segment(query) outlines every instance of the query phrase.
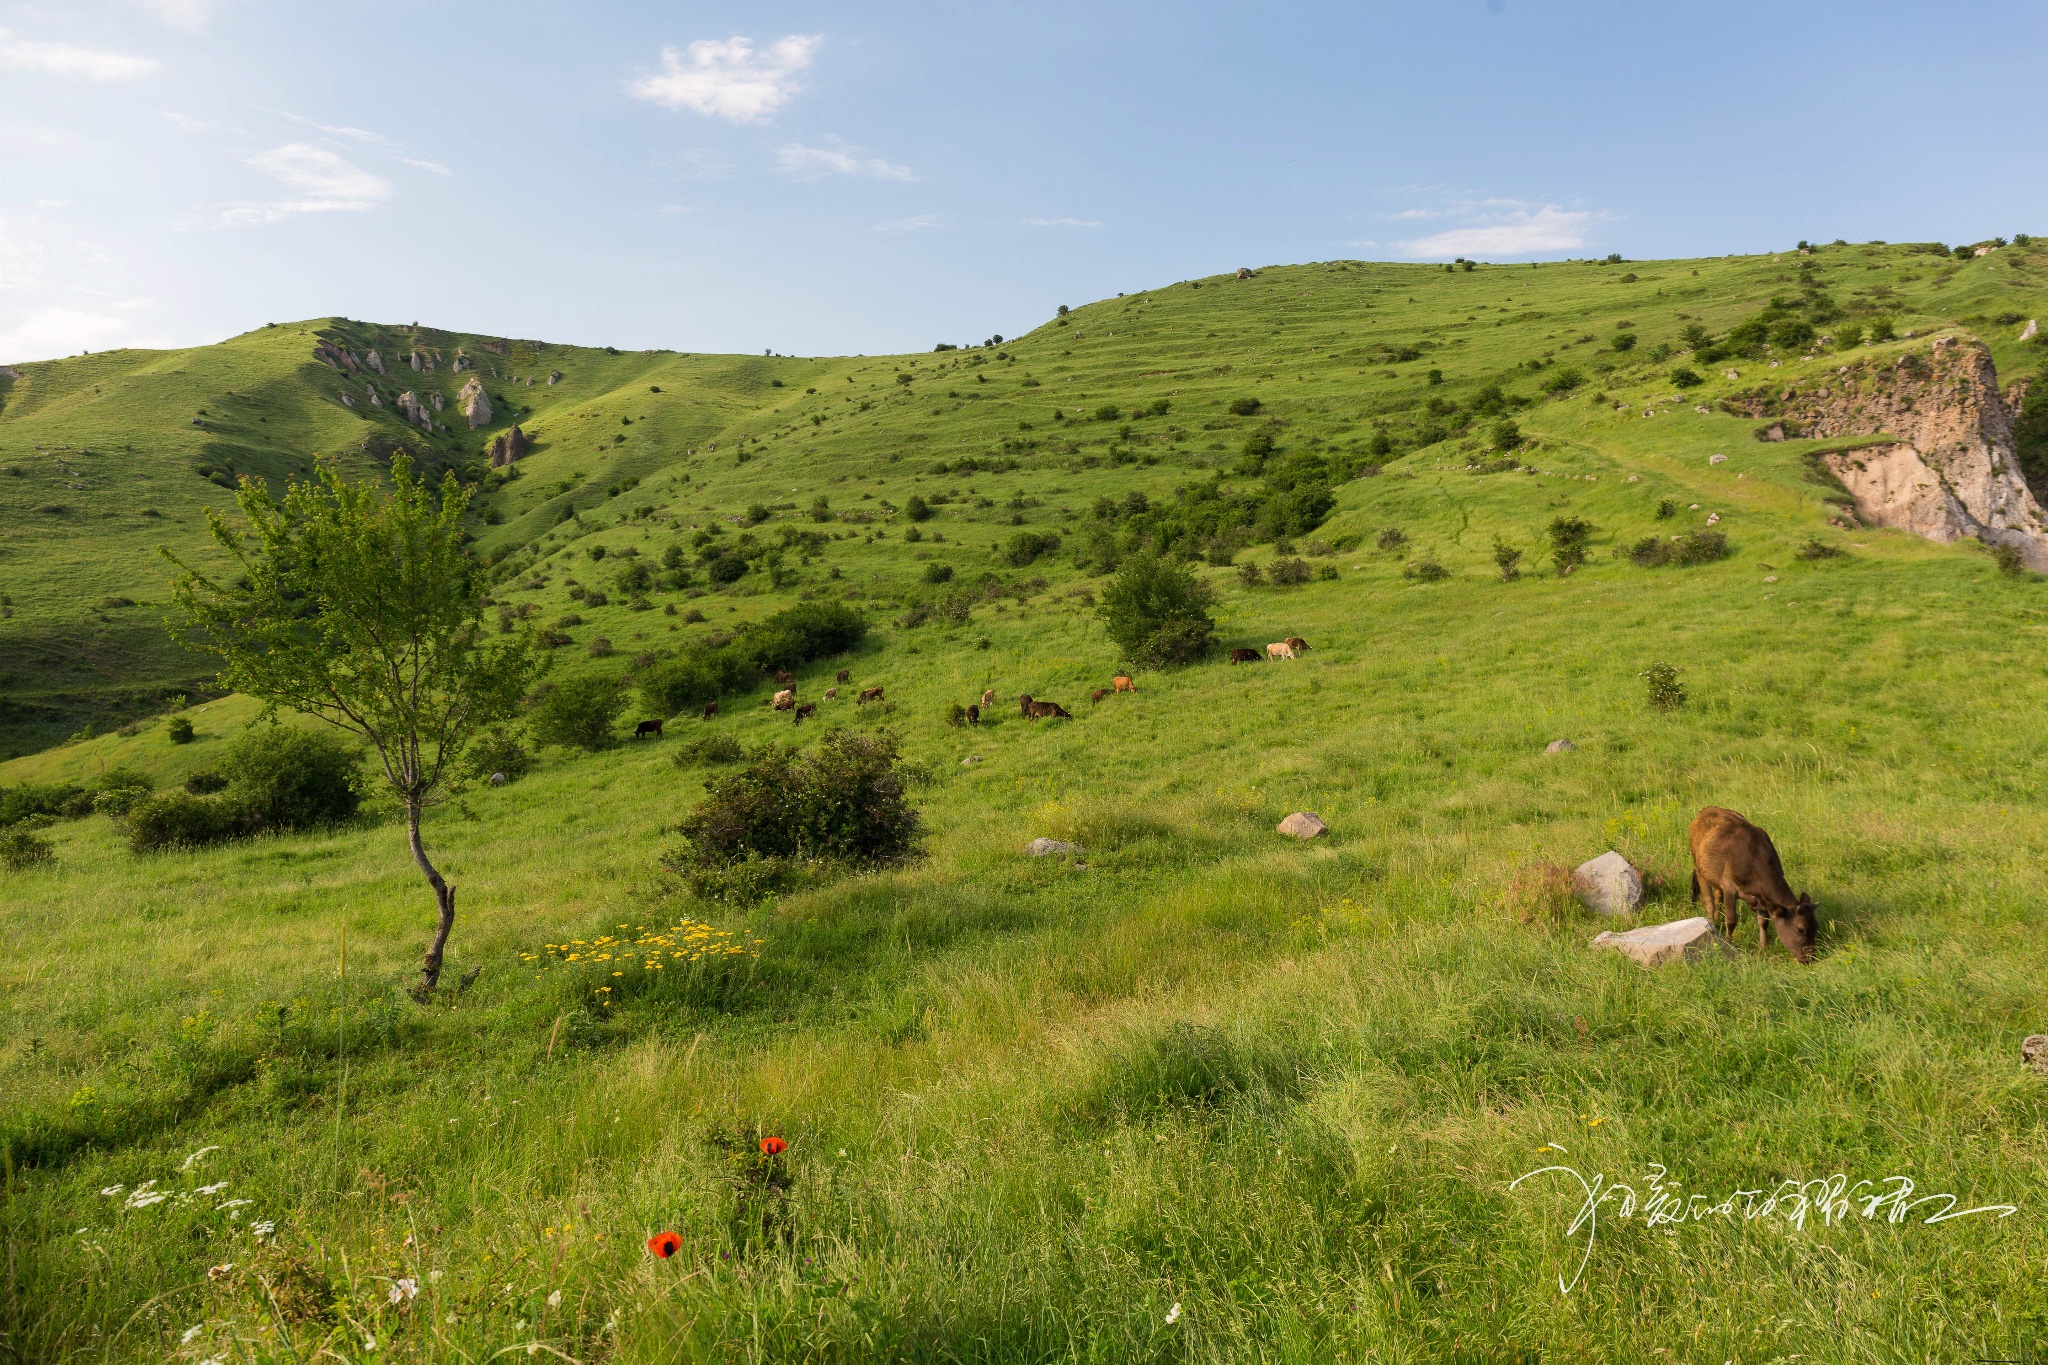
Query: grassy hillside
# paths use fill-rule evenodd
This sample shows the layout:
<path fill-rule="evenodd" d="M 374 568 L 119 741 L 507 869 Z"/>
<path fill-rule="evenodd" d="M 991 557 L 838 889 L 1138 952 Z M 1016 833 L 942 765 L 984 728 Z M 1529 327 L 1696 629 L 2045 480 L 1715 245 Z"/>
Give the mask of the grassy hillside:
<path fill-rule="evenodd" d="M 1779 295 L 1848 324 L 1891 318 L 1884 355 L 1967 330 L 2018 380 L 2045 358 L 2005 317 L 2043 312 L 2048 259 L 2014 247 L 1969 262 L 1875 245 L 1772 258 L 1442 269 L 1335 262 L 1190 282 L 1090 305 L 988 350 L 830 361 L 505 350 L 500 422 L 419 445 L 459 469 L 513 416 L 540 440 L 512 480 L 486 480 L 476 531 L 506 617 L 559 632 L 558 672 L 628 672 L 802 599 L 851 601 L 876 627 L 853 655 L 804 670 L 798 693 L 818 699 L 840 667 L 888 701 L 821 700 L 821 726 L 793 729 L 755 694 L 594 756 L 549 750 L 534 774 L 442 808 L 427 833 L 462 897 L 449 968 L 476 984 L 421 1007 L 405 994 L 432 916 L 391 809 L 327 832 L 138 858 L 106 815 L 53 824 L 54 868 L 0 874 L 0 1138 L 9 1154 L 0 1350 L 16 1359 L 485 1359 L 502 1352 L 607 1360 L 1928 1360 L 2044 1351 L 2048 1089 L 2017 1065 L 2020 1038 L 2045 1030 L 2039 655 L 2048 599 L 1979 550 L 1842 525 L 1839 490 L 1808 473 L 1809 442 L 1760 443 L 1714 400 L 1765 380 L 1814 383 L 1843 358 L 1802 345 L 1700 365 L 1681 349 L 1690 322 L 1722 337 Z M 748 908 L 696 901 L 660 871 L 660 854 L 716 769 L 671 760 L 701 733 L 809 744 L 830 725 L 892 729 L 926 770 L 927 857 Z M 1821 958 L 1799 968 L 1780 950 L 1652 973 L 1586 946 L 1602 925 L 1558 899 L 1550 872 L 1618 847 L 1653 875 L 1644 923 L 1686 916 L 1686 822 L 1709 802 L 1758 819 L 1822 909 Z M 1107 564 L 1142 540 L 1179 537 L 1199 554 L 1227 646 L 1306 636 L 1303 660 L 1139 674 L 1137 695 L 1086 700 L 1124 661 L 1092 613 Z M 223 492 L 189 472 L 191 445 L 164 456 L 160 529 L 116 477 L 67 496 L 110 512 L 106 578 L 82 594 L 38 559 L 100 564 L 79 517 L 52 518 L 42 557 L 9 551 L 12 642 L 77 630 L 92 589 L 162 602 L 152 544 L 188 545 Z M 1683 1201 L 1842 1175 L 2019 1209 L 2005 1219 L 1733 1211 L 1657 1227 L 1606 1203 L 1581 1282 L 1571 1185 L 1524 1172 L 1560 1164 L 1650 1193 L 1653 1163 Z M 308 349 L 328 323 L 267 329 L 219 350 L 294 396 L 237 469 L 278 476 L 314 450 L 388 454 Z M 124 766 L 169 784 L 206 769 L 257 708 L 233 697 L 190 710 L 199 740 L 172 746 L 163 716 L 0 764 L 0 783 L 80 782 Z M 546 946 L 691 922 L 756 948 L 673 976 L 536 966 Z M 0 406 L 3 459 L 54 480 L 53 407 L 82 401 L 70 362 L 26 372 Z M 1734 552 L 1715 564 L 1640 568 L 1620 553 L 1644 538 L 1702 531 L 1712 516 Z M 791 1143 L 771 1231 L 745 1231 L 762 1197 L 729 1152 L 771 1133 Z M 1545 527 L 1561 516 L 1592 523 L 1590 560 L 1567 578 L 1547 572 Z M 1269 525 L 1325 486 L 1335 505 L 1282 550 Z M 1674 663 L 1689 702 L 1652 710 L 1640 672 Z M 1064 701 L 1071 724 L 1018 718 L 1019 692 Z M 1300 808 L 1332 829 L 1305 846 L 1272 831 Z M 946 722 L 987 687 L 1004 699 L 978 730 Z M 345 338 L 390 360 L 407 333 L 360 329 Z M 1038 835 L 1079 843 L 1077 857 L 1025 857 Z M 1524 550 L 1524 577 L 1497 576 L 1495 542 Z M 1275 587 L 1270 566 L 1300 555 L 1312 580 Z M 91 357 L 114 379 L 168 359 Z M 289 406 L 299 445 L 261 446 Z M 671 1261 L 642 1247 L 661 1228 L 683 1237 Z"/>

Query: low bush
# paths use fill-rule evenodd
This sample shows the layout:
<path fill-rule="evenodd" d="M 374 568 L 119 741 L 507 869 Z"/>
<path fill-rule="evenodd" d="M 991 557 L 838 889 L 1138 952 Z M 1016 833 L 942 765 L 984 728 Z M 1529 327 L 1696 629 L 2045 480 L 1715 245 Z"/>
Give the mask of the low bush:
<path fill-rule="evenodd" d="M 75 818 L 91 812 L 93 794 L 74 784 L 37 784 L 26 783 L 10 788 L 0 788 L 0 829 L 39 817 L 47 819 Z"/>
<path fill-rule="evenodd" d="M 1387 552 L 1396 552 L 1407 543 L 1408 538 L 1400 528 L 1391 526 L 1384 529 L 1376 539 L 1376 545 L 1379 550 Z"/>
<path fill-rule="evenodd" d="M 168 721 L 166 731 L 169 741 L 176 746 L 193 742 L 196 737 L 193 725 L 189 718 L 181 716 L 175 716 Z"/>
<path fill-rule="evenodd" d="M 1002 562 L 1012 567 L 1026 567 L 1041 557 L 1057 551 L 1061 538 L 1055 533 L 1041 533 L 1029 531 L 1020 531 L 1006 539 L 996 550 L 996 557 Z"/>
<path fill-rule="evenodd" d="M 550 745 L 594 751 L 608 746 L 613 741 L 613 729 L 627 702 L 623 680 L 605 675 L 586 675 L 544 685 L 534 696 L 527 725 L 535 745 Z"/>
<path fill-rule="evenodd" d="M 227 748 L 219 769 L 228 782 L 225 795 L 240 807 L 252 829 L 293 830 L 346 820 L 356 813 L 360 804 L 362 752 L 335 733 L 264 725 L 244 733 Z"/>
<path fill-rule="evenodd" d="M 1652 665 L 1638 675 L 1646 680 L 1649 703 L 1658 711 L 1669 711 L 1683 706 L 1688 698 L 1687 691 L 1678 680 L 1679 670 L 1674 666 L 1661 662 Z"/>
<path fill-rule="evenodd" d="M 508 782 L 517 780 L 533 769 L 536 759 L 532 752 L 514 736 L 501 729 L 496 728 L 479 733 L 467 747 L 458 766 L 458 775 L 468 781 L 486 781 L 494 774 L 503 773 Z"/>
<path fill-rule="evenodd" d="M 2019 550 L 2011 544 L 2000 542 L 1987 545 L 2000 573 L 2006 577 L 2021 578 L 2026 577 L 2027 569 L 2024 560 Z"/>
<path fill-rule="evenodd" d="M 1795 556 L 1801 560 L 1814 561 L 1840 557 L 1845 557 L 1846 552 L 1839 548 L 1816 539 L 1811 538 L 1795 551 Z"/>
<path fill-rule="evenodd" d="M 1715 562 L 1728 557 L 1732 551 L 1725 535 L 1716 530 L 1704 529 L 1669 539 L 1652 535 L 1638 541 L 1628 550 L 1628 558 L 1641 567 L 1654 567 L 1670 565 L 1687 566 Z"/>
<path fill-rule="evenodd" d="M 1519 565 L 1525 554 L 1520 548 L 1511 545 L 1497 536 L 1493 545 L 1493 557 L 1502 582 L 1514 582 L 1520 575 Z"/>
<path fill-rule="evenodd" d="M 122 821 L 132 852 L 146 853 L 201 846 L 240 837 L 252 832 L 243 810 L 228 792 L 201 796 L 177 788 L 153 794 L 130 809 Z"/>
<path fill-rule="evenodd" d="M 102 774 L 96 784 L 93 805 L 94 811 L 118 817 L 151 792 L 155 783 L 145 775 L 126 768 L 114 768 Z"/>
<path fill-rule="evenodd" d="M 860 614 L 842 603 L 811 603 L 790 607 L 715 644 L 705 640 L 673 659 L 653 666 L 639 675 L 637 685 L 648 714 L 666 718 L 753 686 L 778 669 L 793 670 L 818 659 L 845 652 L 864 638 L 868 626 Z M 690 613 L 701 621 L 701 613 Z"/>
<path fill-rule="evenodd" d="M 25 828 L 16 828 L 0 833 L 0 862 L 9 872 L 21 872 L 52 865 L 56 862 L 54 845 Z"/>
<path fill-rule="evenodd" d="M 1571 516 L 1561 516 L 1553 519 L 1545 531 L 1552 547 L 1552 562 L 1559 576 L 1566 576 L 1586 561 L 1591 536 L 1597 528 L 1583 519 Z"/>
<path fill-rule="evenodd" d="M 1206 651 L 1216 628 L 1209 611 L 1215 597 L 1210 585 L 1196 578 L 1185 566 L 1146 551 L 1129 556 L 1112 579 L 1104 587 L 1097 611 L 1109 635 L 1133 662 L 1155 666 L 1190 662 Z"/>
<path fill-rule="evenodd" d="M 746 754 L 738 739 L 722 734 L 708 734 L 680 745 L 672 752 L 671 763 L 681 769 L 696 766 L 728 766 L 741 760 Z"/>
<path fill-rule="evenodd" d="M 1283 557 L 1274 559 L 1268 567 L 1269 576 L 1276 585 L 1291 586 L 1309 582 L 1313 573 L 1312 567 L 1304 559 Z"/>
<path fill-rule="evenodd" d="M 1415 581 L 1428 582 L 1439 582 L 1451 576 L 1451 571 L 1440 563 L 1433 554 L 1427 554 L 1406 566 L 1403 571 L 1404 577 Z"/>

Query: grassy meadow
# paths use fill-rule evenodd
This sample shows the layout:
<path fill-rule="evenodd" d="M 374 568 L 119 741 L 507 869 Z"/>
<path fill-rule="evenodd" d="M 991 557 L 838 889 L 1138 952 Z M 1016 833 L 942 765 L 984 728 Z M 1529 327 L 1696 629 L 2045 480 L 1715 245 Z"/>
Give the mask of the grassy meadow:
<path fill-rule="evenodd" d="M 2020 1038 L 2048 1028 L 2048 803 L 2041 782 L 2048 590 L 1981 551 L 1841 524 L 1840 492 L 1807 472 L 1812 442 L 1759 443 L 1714 397 L 1754 386 L 1768 362 L 1729 361 L 1679 402 L 1657 347 L 1695 317 L 1720 333 L 1798 281 L 1784 257 L 1443 270 L 1334 261 L 1108 299 L 986 351 L 831 360 L 537 354 L 536 452 L 482 493 L 477 548 L 504 566 L 498 601 L 568 635 L 556 671 L 622 671 L 805 598 L 859 605 L 875 628 L 856 650 L 798 675 L 820 723 L 792 729 L 759 692 L 592 755 L 553 749 L 519 782 L 465 791 L 430 817 L 427 839 L 460 896 L 445 991 L 425 1006 L 407 996 L 433 913 L 389 802 L 344 827 L 143 858 L 104 814 L 50 825 L 54 865 L 0 875 L 0 1142 L 6 1150 L 0 1360 L 361 1361 L 1951 1361 L 2048 1352 L 2048 1083 L 2019 1066 Z M 1306 637 L 1303 659 L 1138 673 L 1136 694 L 1087 700 L 1124 662 L 1093 613 L 1103 576 L 1074 562 L 1102 499 L 1162 501 L 1233 466 L 1257 431 L 1292 449 L 1356 457 L 1382 430 L 1405 438 L 1298 545 L 1320 576 L 1281 587 L 1205 561 L 1224 646 Z M 832 725 L 892 729 L 921 770 L 927 857 L 748 906 L 698 901 L 661 870 L 662 851 L 717 769 L 673 761 L 701 733 L 807 744 Z M 1686 826 L 1702 804 L 1731 805 L 1767 828 L 1822 919 L 1818 961 L 1800 968 L 1780 948 L 1651 972 L 1587 945 L 1602 923 L 1558 893 L 1556 872 L 1615 847 L 1651 875 L 1643 924 L 1688 916 Z M 2000 315 L 2041 311 L 2048 261 L 2013 247 L 1971 263 L 1871 245 L 1806 257 L 1844 305 L 1913 332 L 1981 335 L 2010 382 L 2040 367 Z M 117 767 L 181 782 L 259 714 L 233 696 L 186 709 L 199 739 L 171 745 L 167 713 L 0 763 L 0 784 L 92 780 Z M 613 577 L 716 524 L 736 540 L 754 509 L 824 539 L 792 542 L 783 571 L 630 599 Z M 0 574 L 24 607 L 0 645 L 91 628 L 92 604 L 11 547 Z M 1531 444 L 1498 461 L 1479 423 L 1413 446 L 1432 396 L 1465 405 L 1489 381 L 1529 401 L 1512 415 Z M 1734 554 L 1698 567 L 1638 568 L 1621 553 L 1644 536 L 1703 530 L 1712 515 Z M 963 620 L 916 621 L 933 563 L 987 590 Z M 1543 528 L 1560 515 L 1593 523 L 1591 559 L 1567 578 L 1548 572 Z M 1893 1178 L 2010 1216 L 1867 1204 Z M 107 549 L 138 601 L 168 597 L 147 547 Z M 1548 1166 L 1631 1187 L 1576 1229 L 1580 1187 Z M 1021 531 L 1060 534 L 1060 549 L 1022 566 L 993 553 Z M 1641 672 L 1676 664 L 1687 704 L 1653 710 Z M 1776 354 L 1772 378 L 1813 383 L 1840 359 Z M 1018 693 L 1064 702 L 1072 722 L 1021 720 Z M 839 667 L 888 700 L 821 699 Z M 1272 827 L 1305 808 L 1331 831 L 1299 844 Z M 987 687 L 1002 699 L 976 729 L 947 722 Z M 1496 539 L 1526 551 L 1518 580 L 1494 572 Z M 1026 857 L 1040 835 L 1077 843 L 1073 856 Z M 0 463 L 25 440 L 4 400 Z M 687 946 L 649 971 L 648 934 Z"/>

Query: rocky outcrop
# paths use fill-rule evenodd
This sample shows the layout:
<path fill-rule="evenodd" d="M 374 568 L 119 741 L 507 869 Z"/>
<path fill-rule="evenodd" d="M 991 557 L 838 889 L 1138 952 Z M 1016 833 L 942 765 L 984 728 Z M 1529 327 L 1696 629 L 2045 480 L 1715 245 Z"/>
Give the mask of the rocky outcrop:
<path fill-rule="evenodd" d="M 384 366 L 378 351 L 370 350 L 364 358 L 364 363 L 372 370 L 380 374 L 384 373 Z"/>
<path fill-rule="evenodd" d="M 351 374 L 360 374 L 360 368 L 356 358 L 345 349 L 323 339 L 315 342 L 313 354 L 316 360 Z"/>
<path fill-rule="evenodd" d="M 2013 546 L 2031 569 L 2048 570 L 2048 517 L 2022 474 L 2017 458 L 2011 414 L 1988 350 L 1971 338 L 1938 337 L 1930 348 L 1842 367 L 1820 387 L 1748 395 L 1741 401 L 1750 416 L 1774 418 L 1787 434 L 1816 438 L 1889 436 L 1897 439 L 1819 456 L 1854 500 L 1858 517 L 1868 524 L 1906 530 L 1943 544 L 1966 539 Z"/>
<path fill-rule="evenodd" d="M 490 448 L 489 463 L 492 468 L 502 468 L 515 462 L 530 450 L 530 442 L 516 423 L 507 431 L 499 434 L 494 440 Z"/>
<path fill-rule="evenodd" d="M 472 361 L 458 349 L 451 366 L 451 372 L 461 372 L 465 370 L 473 370 L 474 366 Z"/>
<path fill-rule="evenodd" d="M 554 386 L 563 376 L 559 370 L 554 370 L 550 372 L 546 382 L 548 386 Z"/>
<path fill-rule="evenodd" d="M 430 412 L 413 391 L 408 390 L 398 397 L 397 405 L 407 421 L 430 433 L 433 429 L 433 421 Z"/>
<path fill-rule="evenodd" d="M 472 375 L 457 395 L 457 401 L 468 420 L 469 429 L 475 430 L 489 424 L 493 416 L 491 404 L 479 377 Z"/>
<path fill-rule="evenodd" d="M 435 391 L 430 396 L 431 405 L 434 411 L 438 412 L 443 410 L 445 403 L 445 397 L 441 392 Z"/>
<path fill-rule="evenodd" d="M 1644 899 L 1644 883 L 1638 870 L 1618 851 L 1611 850 L 1579 866 L 1572 874 L 1575 889 L 1582 903 L 1594 913 L 1606 916 L 1630 915 L 1640 908 Z"/>
<path fill-rule="evenodd" d="M 1735 949 L 1705 917 L 1695 917 L 1683 920 L 1621 932 L 1603 932 L 1592 940 L 1592 947 L 1620 952 L 1648 969 L 1676 961 L 1693 962 L 1709 956 L 1734 957 Z"/>
<path fill-rule="evenodd" d="M 417 372 L 421 372 L 425 369 L 424 357 L 419 351 L 415 350 L 410 354 L 409 361 L 410 368 Z"/>

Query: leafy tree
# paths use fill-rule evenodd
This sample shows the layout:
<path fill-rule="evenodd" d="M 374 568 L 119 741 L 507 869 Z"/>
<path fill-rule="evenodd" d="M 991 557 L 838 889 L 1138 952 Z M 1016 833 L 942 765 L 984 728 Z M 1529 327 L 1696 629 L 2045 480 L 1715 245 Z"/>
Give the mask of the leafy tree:
<path fill-rule="evenodd" d="M 1614 351 L 1624 353 L 1633 349 L 1637 346 L 1639 339 L 1634 331 L 1624 331 L 1617 334 L 1613 339 L 1611 344 Z"/>
<path fill-rule="evenodd" d="M 1595 529 L 1593 525 L 1581 518 L 1570 516 L 1558 516 L 1548 525 L 1547 534 L 1552 546 L 1552 561 L 1560 577 L 1567 575 L 1586 561 L 1591 534 Z"/>
<path fill-rule="evenodd" d="M 1513 420 L 1503 419 L 1493 426 L 1490 433 L 1491 448 L 1498 454 L 1513 450 L 1521 445 L 1523 438 L 1517 425 Z"/>
<path fill-rule="evenodd" d="M 1147 551 L 1129 556 L 1104 589 L 1098 612 L 1109 635 L 1133 661 L 1167 664 L 1187 663 L 1204 652 L 1213 638 L 1215 623 L 1207 612 L 1214 600 L 1213 589 L 1181 564 Z"/>
<path fill-rule="evenodd" d="M 262 484 L 243 477 L 235 497 L 247 529 L 216 512 L 209 515 L 213 537 L 232 565 L 224 575 L 195 568 L 167 549 L 162 552 L 179 571 L 172 591 L 186 618 L 178 633 L 185 644 L 220 656 L 222 685 L 256 696 L 270 713 L 282 706 L 311 715 L 365 740 L 405 813 L 409 850 L 437 899 L 439 922 L 422 964 L 421 993 L 436 988 L 455 914 L 455 890 L 429 860 L 420 829 L 423 812 L 437 802 L 463 748 L 479 728 L 511 715 L 541 665 L 525 638 L 489 644 L 482 611 L 488 582 L 465 550 L 462 522 L 471 494 L 449 472 L 437 490 L 414 478 L 411 458 L 402 451 L 392 460 L 390 488 L 346 482 L 333 462 L 320 462 L 312 481 L 288 483 L 282 503 Z"/>
<path fill-rule="evenodd" d="M 913 523 L 922 523 L 934 516 L 931 507 L 920 495 L 913 493 L 907 499 L 904 508 L 904 515 Z"/>
<path fill-rule="evenodd" d="M 528 729 L 536 744 L 597 750 L 611 743 L 613 728 L 626 705 L 624 683 L 618 678 L 600 675 L 582 675 L 550 685 L 536 698 Z"/>
<path fill-rule="evenodd" d="M 1496 536 L 1493 546 L 1493 558 L 1503 582 L 1511 582 L 1517 579 L 1520 573 L 1519 566 L 1524 556 L 1524 551 Z"/>

